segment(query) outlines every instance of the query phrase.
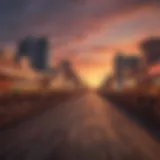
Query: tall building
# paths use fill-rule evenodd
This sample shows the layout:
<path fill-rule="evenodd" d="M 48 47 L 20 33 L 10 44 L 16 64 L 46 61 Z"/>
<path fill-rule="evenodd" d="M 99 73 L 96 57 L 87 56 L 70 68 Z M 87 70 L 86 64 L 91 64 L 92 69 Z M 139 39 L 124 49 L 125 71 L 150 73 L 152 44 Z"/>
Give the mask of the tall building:
<path fill-rule="evenodd" d="M 48 42 L 46 38 L 39 38 L 39 40 L 38 38 L 36 42 L 35 46 L 36 44 L 36 49 L 34 54 L 32 55 L 31 59 L 33 67 L 34 68 L 40 70 L 44 70 L 48 68 L 48 64 L 47 66 L 48 60 Z"/>
<path fill-rule="evenodd" d="M 140 71 L 140 58 L 135 56 L 124 56 L 121 54 L 117 54 L 117 56 L 115 58 L 115 63 L 114 61 L 115 65 L 114 63 L 115 68 L 114 70 L 117 83 L 119 89 L 121 89 L 123 86 L 126 79 L 129 79 L 133 77 L 136 77 Z"/>
<path fill-rule="evenodd" d="M 143 54 L 146 60 L 147 64 L 147 67 L 149 64 L 149 66 L 158 62 L 160 62 L 160 38 L 158 37 L 153 37 L 148 39 L 147 39 L 141 42 L 140 46 L 143 52 Z"/>
<path fill-rule="evenodd" d="M 19 44 L 17 53 L 15 59 L 17 62 L 20 61 L 21 57 L 28 57 L 30 60 L 30 58 L 35 52 L 35 45 L 36 39 L 33 37 L 29 36 L 27 37 L 20 42 Z"/>
<path fill-rule="evenodd" d="M 29 61 L 32 68 L 36 70 L 43 70 L 47 69 L 48 53 L 48 42 L 46 38 L 37 38 L 29 36 L 20 42 L 17 54 L 16 55 L 15 59 L 18 63 L 22 57 L 27 57 Z"/>

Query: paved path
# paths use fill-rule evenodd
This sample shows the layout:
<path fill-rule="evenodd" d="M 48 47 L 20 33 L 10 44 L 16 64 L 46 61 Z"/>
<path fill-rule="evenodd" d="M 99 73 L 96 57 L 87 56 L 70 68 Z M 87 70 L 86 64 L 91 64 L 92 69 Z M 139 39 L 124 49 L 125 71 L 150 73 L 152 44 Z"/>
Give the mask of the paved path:
<path fill-rule="evenodd" d="M 87 93 L 58 107 L 48 110 L 44 113 L 36 116 L 28 120 L 23 122 L 14 128 L 10 128 L 0 131 L 0 159 L 3 160 L 71 160 L 160 160 L 160 145 L 153 140 L 146 132 L 145 130 L 129 120 L 121 113 L 117 110 L 108 102 L 102 100 L 99 96 L 94 93 Z"/>

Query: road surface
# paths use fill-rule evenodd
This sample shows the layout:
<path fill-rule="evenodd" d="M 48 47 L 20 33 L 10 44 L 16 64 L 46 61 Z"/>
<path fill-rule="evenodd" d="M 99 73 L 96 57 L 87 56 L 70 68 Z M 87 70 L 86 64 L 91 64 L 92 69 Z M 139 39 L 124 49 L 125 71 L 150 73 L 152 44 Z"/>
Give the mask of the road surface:
<path fill-rule="evenodd" d="M 96 93 L 92 92 L 81 95 L 66 103 L 48 110 L 47 111 L 22 122 L 13 128 L 10 128 L 0 131 L 0 159 L 3 160 L 73 160 L 160 160 L 160 145 L 147 134 L 145 130 L 130 120 L 109 103 L 100 98 Z"/>

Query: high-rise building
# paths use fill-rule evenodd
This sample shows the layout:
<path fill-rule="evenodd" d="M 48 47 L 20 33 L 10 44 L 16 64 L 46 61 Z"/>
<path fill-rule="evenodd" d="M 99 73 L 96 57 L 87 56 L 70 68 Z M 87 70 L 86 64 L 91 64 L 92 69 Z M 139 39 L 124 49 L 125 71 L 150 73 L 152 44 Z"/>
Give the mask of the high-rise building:
<path fill-rule="evenodd" d="M 26 57 L 30 58 L 30 56 L 32 56 L 34 54 L 35 50 L 35 45 L 36 39 L 33 37 L 29 36 L 27 37 L 20 42 L 19 44 L 17 53 L 15 59 L 17 62 L 22 58 L 20 57 Z"/>
<path fill-rule="evenodd" d="M 37 38 L 30 36 L 29 36 L 20 42 L 17 54 L 16 55 L 15 59 L 17 62 L 20 61 L 21 57 L 27 57 L 30 63 L 32 68 L 36 70 L 43 70 L 47 69 L 48 50 L 48 42 L 46 38 Z"/>
<path fill-rule="evenodd" d="M 48 63 L 48 42 L 46 38 L 39 38 L 39 40 L 38 38 L 36 42 L 35 46 L 36 44 L 36 49 L 34 54 L 32 55 L 31 59 L 33 67 L 34 68 L 40 70 L 44 70 L 48 68 L 47 61 Z"/>
<path fill-rule="evenodd" d="M 135 56 L 124 56 L 121 54 L 117 54 L 117 56 L 115 58 L 115 68 L 114 70 L 117 83 L 118 86 L 117 86 L 119 89 L 122 88 L 122 87 L 124 83 L 125 79 L 129 79 L 133 77 L 136 77 L 137 75 L 140 71 L 140 58 Z"/>
<path fill-rule="evenodd" d="M 141 42 L 140 46 L 142 50 L 147 63 L 147 66 L 150 65 L 154 64 L 158 62 L 160 62 L 160 38 L 158 37 L 154 37 L 147 39 L 142 42 Z"/>

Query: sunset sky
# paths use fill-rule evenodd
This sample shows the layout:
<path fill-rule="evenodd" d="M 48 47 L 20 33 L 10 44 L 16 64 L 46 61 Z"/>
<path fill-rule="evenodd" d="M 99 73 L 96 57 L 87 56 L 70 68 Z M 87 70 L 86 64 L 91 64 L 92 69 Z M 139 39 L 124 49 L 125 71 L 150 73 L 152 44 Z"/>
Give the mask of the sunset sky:
<path fill-rule="evenodd" d="M 109 75 L 112 70 L 112 59 L 117 51 L 121 51 L 127 54 L 140 54 L 140 51 L 138 47 L 138 43 L 145 38 L 152 36 L 160 36 L 160 0 L 0 0 L 0 45 L 15 48 L 18 41 L 27 35 L 46 36 L 50 39 L 50 53 L 49 62 L 53 65 L 58 63 L 62 59 L 66 58 L 70 59 L 79 75 L 88 83 L 92 86 L 96 86 L 101 82 L 105 75 Z"/>

